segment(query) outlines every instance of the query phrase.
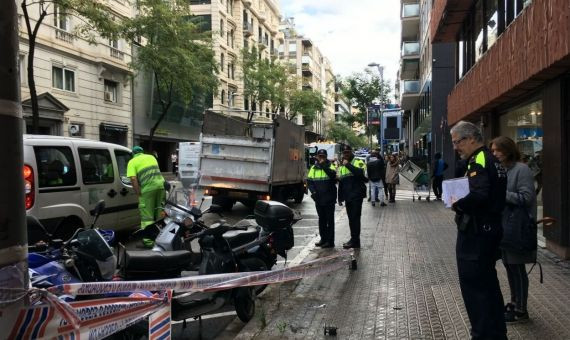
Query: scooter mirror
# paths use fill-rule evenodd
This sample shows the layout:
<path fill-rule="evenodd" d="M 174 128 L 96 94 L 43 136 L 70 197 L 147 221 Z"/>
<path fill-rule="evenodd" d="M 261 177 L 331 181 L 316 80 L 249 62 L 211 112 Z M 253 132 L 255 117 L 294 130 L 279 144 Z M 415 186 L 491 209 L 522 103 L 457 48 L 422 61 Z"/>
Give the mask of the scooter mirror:
<path fill-rule="evenodd" d="M 95 206 L 93 210 L 92 209 L 90 213 L 92 217 L 93 216 L 97 217 L 104 211 L 105 207 L 105 202 L 104 200 L 100 200 Z"/>
<path fill-rule="evenodd" d="M 190 213 L 191 211 L 191 214 L 197 218 L 198 218 L 202 217 L 202 212 L 199 208 L 195 207 L 192 207 Z"/>

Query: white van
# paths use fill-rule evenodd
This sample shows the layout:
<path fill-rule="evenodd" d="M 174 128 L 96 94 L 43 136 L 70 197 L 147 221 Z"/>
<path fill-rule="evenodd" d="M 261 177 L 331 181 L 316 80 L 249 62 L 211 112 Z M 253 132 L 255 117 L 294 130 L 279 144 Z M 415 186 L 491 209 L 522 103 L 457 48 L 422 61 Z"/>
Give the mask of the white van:
<path fill-rule="evenodd" d="M 185 188 L 197 184 L 199 180 L 200 159 L 201 147 L 201 142 L 179 142 L 178 163 L 178 170 L 179 178 Z"/>
<path fill-rule="evenodd" d="M 24 173 L 26 189 L 26 210 L 28 215 L 32 215 L 39 219 L 51 233 L 60 238 L 66 239 L 79 227 L 91 225 L 92 219 L 90 212 L 98 201 L 105 200 L 105 209 L 97 223 L 99 228 L 116 230 L 132 228 L 140 223 L 138 208 L 138 198 L 130 184 L 130 179 L 126 177 L 127 164 L 132 157 L 131 150 L 120 145 L 83 139 L 54 136 L 24 135 L 23 141 L 24 149 Z"/>

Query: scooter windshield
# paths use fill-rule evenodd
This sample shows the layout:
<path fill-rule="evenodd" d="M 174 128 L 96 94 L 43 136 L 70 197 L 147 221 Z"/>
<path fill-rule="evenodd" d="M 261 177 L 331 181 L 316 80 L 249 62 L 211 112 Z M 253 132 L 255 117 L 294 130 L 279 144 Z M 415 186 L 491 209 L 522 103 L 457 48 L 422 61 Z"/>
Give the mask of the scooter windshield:
<path fill-rule="evenodd" d="M 105 261 L 110 257 L 114 255 L 110 247 L 103 237 L 97 230 L 93 229 L 82 231 L 77 235 L 77 240 L 79 243 L 81 252 L 89 255 L 99 261 Z"/>

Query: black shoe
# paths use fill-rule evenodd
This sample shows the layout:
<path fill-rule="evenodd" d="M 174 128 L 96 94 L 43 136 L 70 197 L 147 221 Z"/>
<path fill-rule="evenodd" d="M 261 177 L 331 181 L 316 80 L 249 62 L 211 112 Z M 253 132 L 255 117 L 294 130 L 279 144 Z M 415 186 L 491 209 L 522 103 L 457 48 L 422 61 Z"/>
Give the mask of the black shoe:
<path fill-rule="evenodd" d="M 354 248 L 360 248 L 360 242 L 354 242 L 351 240 L 343 244 L 343 248 L 347 249 Z"/>
<path fill-rule="evenodd" d="M 379 205 L 382 207 L 388 206 L 387 205 L 387 204 L 383 202 Z"/>
<path fill-rule="evenodd" d="M 372 202 L 372 206 L 375 206 L 375 202 Z"/>
<path fill-rule="evenodd" d="M 317 242 L 316 241 L 315 246 L 320 247 L 325 243 L 323 240 L 321 240 Z"/>
<path fill-rule="evenodd" d="M 510 324 L 517 323 L 525 322 L 529 320 L 529 317 L 528 312 L 521 312 L 514 310 L 510 310 L 506 312 L 505 313 L 505 322 Z"/>
<path fill-rule="evenodd" d="M 335 247 L 334 243 L 324 242 L 326 243 L 323 243 L 320 247 L 324 249 L 327 248 L 333 248 Z"/>
<path fill-rule="evenodd" d="M 514 311 L 515 309 L 515 304 L 511 302 L 510 302 L 506 304 L 504 308 L 505 313 L 509 312 L 510 311 Z"/>
<path fill-rule="evenodd" d="M 379 199 L 375 199 L 375 202 L 380 202 L 380 200 Z"/>

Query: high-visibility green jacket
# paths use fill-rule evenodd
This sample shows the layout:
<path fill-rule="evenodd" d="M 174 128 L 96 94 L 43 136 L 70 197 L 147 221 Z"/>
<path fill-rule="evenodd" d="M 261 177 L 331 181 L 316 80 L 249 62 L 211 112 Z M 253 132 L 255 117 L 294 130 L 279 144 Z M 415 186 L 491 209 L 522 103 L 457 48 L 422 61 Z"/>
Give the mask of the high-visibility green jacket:
<path fill-rule="evenodd" d="M 127 165 L 127 177 L 136 177 L 141 189 L 141 193 L 143 193 L 164 188 L 164 179 L 161 174 L 156 158 L 154 156 L 140 153 L 134 155 Z"/>
<path fill-rule="evenodd" d="M 310 169 L 307 178 L 308 189 L 311 191 L 312 197 L 317 205 L 330 205 L 336 203 L 337 190 L 336 187 L 336 166 L 327 160 L 324 164 L 315 164 Z"/>
<path fill-rule="evenodd" d="M 366 197 L 366 187 L 365 183 L 368 181 L 364 174 L 365 163 L 361 160 L 354 158 L 348 163 L 339 168 L 339 185 L 338 196 L 339 202 L 348 202 Z"/>

